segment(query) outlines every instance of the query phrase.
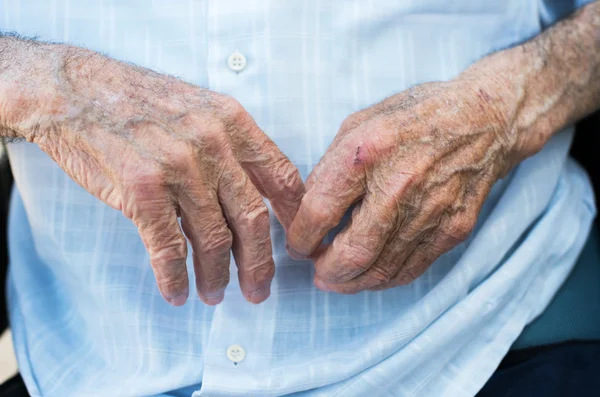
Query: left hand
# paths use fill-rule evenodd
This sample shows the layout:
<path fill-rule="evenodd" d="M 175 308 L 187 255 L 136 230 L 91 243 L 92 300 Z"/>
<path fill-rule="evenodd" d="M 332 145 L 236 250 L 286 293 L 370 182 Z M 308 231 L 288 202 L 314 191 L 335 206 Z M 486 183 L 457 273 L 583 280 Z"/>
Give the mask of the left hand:
<path fill-rule="evenodd" d="M 307 181 L 307 192 L 287 233 L 289 255 L 298 258 L 313 257 L 316 266 L 315 284 L 323 290 L 344 293 L 383 289 L 409 283 L 418 277 L 442 254 L 466 239 L 473 229 L 482 205 L 495 181 L 507 173 L 520 159 L 517 154 L 520 143 L 512 131 L 506 97 L 500 95 L 498 86 L 480 76 L 476 78 L 459 78 L 449 82 L 431 83 L 418 86 L 386 99 L 380 103 L 352 115 L 345 120 L 332 144 Z M 329 246 L 321 246 L 323 236 L 340 222 L 344 214 L 354 203 L 351 220 Z"/>

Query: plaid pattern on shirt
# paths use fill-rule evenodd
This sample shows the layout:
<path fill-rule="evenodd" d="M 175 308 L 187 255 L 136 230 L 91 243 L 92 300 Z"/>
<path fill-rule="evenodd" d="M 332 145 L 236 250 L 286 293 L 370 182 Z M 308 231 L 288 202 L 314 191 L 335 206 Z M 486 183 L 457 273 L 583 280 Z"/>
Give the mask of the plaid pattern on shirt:
<path fill-rule="evenodd" d="M 136 229 L 131 222 L 84 191 L 32 143 L 10 144 L 9 151 L 18 189 L 13 195 L 10 223 L 11 269 L 9 279 L 10 312 L 18 364 L 32 396 L 105 396 L 186 395 L 170 391 L 184 387 L 195 396 L 437 396 L 454 397 L 473 396 L 486 381 L 523 327 L 542 311 L 569 272 L 585 240 L 595 209 L 590 185 L 583 171 L 566 157 L 573 132 L 570 128 L 556 135 L 542 152 L 531 158 L 495 186 L 482 211 L 477 228 L 469 240 L 441 258 L 421 277 L 409 286 L 348 296 L 320 292 L 312 285 L 313 271 L 311 263 L 292 261 L 286 254 L 282 227 L 272 218 L 272 238 L 277 271 L 269 300 L 255 307 L 240 295 L 234 263 L 224 303 L 213 309 L 204 305 L 193 295 L 184 307 L 173 308 L 162 300 Z M 559 14 L 549 1 L 523 0 L 0 0 L 0 30 L 81 45 L 236 97 L 306 177 L 323 154 L 346 116 L 417 83 L 450 79 L 483 55 L 529 38 Z M 236 50 L 245 55 L 248 66 L 238 74 L 227 68 L 227 57 Z M 243 347 L 247 357 L 236 366 L 227 358 L 226 349 L 235 343 Z"/>

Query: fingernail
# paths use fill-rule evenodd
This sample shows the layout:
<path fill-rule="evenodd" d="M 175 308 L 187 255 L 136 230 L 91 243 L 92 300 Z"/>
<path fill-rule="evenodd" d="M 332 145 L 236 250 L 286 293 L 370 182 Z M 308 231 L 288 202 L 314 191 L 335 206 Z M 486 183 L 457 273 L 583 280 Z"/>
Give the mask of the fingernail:
<path fill-rule="evenodd" d="M 179 306 L 183 305 L 186 301 L 190 292 L 187 288 L 183 293 L 171 297 L 167 297 L 167 301 L 171 304 L 175 306 Z"/>
<path fill-rule="evenodd" d="M 260 303 L 267 299 L 270 294 L 270 289 L 268 288 L 263 288 L 249 293 L 248 297 L 247 295 L 247 300 L 252 303 L 256 303 L 254 304 Z"/>
<path fill-rule="evenodd" d="M 204 300 L 206 304 L 211 305 L 216 305 L 222 302 L 224 298 L 224 290 L 220 290 L 220 291 L 215 292 L 204 295 Z"/>
<path fill-rule="evenodd" d="M 306 256 L 299 253 L 289 246 L 289 244 L 286 244 L 286 249 L 290 257 L 297 260 L 302 260 L 306 258 Z"/>
<path fill-rule="evenodd" d="M 317 279 L 314 280 L 314 283 L 317 288 L 325 292 L 330 292 L 331 290 L 322 280 L 317 278 Z"/>

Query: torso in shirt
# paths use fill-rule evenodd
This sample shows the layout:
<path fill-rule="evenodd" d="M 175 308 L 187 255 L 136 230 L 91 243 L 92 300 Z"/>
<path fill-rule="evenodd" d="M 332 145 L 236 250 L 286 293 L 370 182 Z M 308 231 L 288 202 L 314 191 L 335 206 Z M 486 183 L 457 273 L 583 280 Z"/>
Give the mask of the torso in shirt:
<path fill-rule="evenodd" d="M 483 211 L 478 229 L 471 239 L 436 262 L 418 281 L 406 287 L 347 296 L 323 293 L 313 288 L 311 263 L 288 259 L 282 227 L 272 218 L 272 238 L 277 271 L 269 301 L 253 307 L 241 296 L 232 264 L 232 280 L 223 305 L 210 309 L 194 297 L 181 309 L 164 303 L 156 286 L 145 250 L 131 222 L 81 189 L 33 144 L 13 144 L 9 150 L 19 190 L 12 212 L 11 314 L 20 366 L 32 394 L 59 396 L 151 395 L 198 383 L 199 396 L 244 395 L 262 396 L 298 393 L 329 396 L 396 395 L 468 395 L 489 375 L 521 326 L 543 306 L 543 298 L 537 302 L 524 292 L 535 287 L 551 295 L 568 270 L 593 210 L 589 187 L 581 171 L 565 162 L 571 133 L 559 134 L 528 168 L 524 167 L 496 185 Z M 407 1 L 385 0 L 137 0 L 71 1 L 21 0 L 2 4 L 0 30 L 12 30 L 42 39 L 82 45 L 235 97 L 306 177 L 328 147 L 344 117 L 417 83 L 451 79 L 480 57 L 534 35 L 541 29 L 539 3 L 534 0 L 419 0 Z M 534 238 L 518 240 L 537 224 L 543 211 L 551 204 L 558 208 L 543 219 L 583 231 L 561 246 L 547 247 L 564 235 L 547 236 L 542 229 Z M 526 240 L 528 249 L 554 259 L 557 271 L 545 270 L 517 249 Z M 510 277 L 523 271 L 524 287 L 503 283 L 506 274 L 485 280 L 503 264 Z M 228 68 L 227 59 L 236 50 L 247 58 L 247 67 L 239 73 Z M 246 359 L 235 366 L 225 352 L 234 344 L 245 350 Z M 576 193 L 561 195 L 560 185 Z M 509 315 L 515 327 L 503 327 Z"/>

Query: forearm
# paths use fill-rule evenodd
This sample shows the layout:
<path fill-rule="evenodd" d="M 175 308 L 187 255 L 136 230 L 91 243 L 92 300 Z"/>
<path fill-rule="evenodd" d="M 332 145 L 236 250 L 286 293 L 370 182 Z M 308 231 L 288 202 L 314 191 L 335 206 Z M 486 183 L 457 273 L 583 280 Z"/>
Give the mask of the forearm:
<path fill-rule="evenodd" d="M 49 44 L 27 39 L 23 39 L 8 35 L 3 35 L 0 31 L 0 136 L 12 138 L 24 138 L 31 140 L 36 131 L 36 123 L 40 122 L 44 117 L 50 117 L 63 110 L 60 105 L 60 97 L 57 93 L 57 82 L 60 78 L 59 72 L 64 61 L 63 54 L 67 46 L 56 44 Z"/>
<path fill-rule="evenodd" d="M 554 133 L 600 108 L 600 0 L 585 6 L 570 17 L 560 22 L 531 40 L 519 46 L 493 54 L 479 61 L 462 74 L 466 78 L 476 78 L 482 74 L 493 80 L 496 91 L 486 96 L 496 103 L 507 126 L 507 139 L 513 141 L 518 157 L 524 158 L 540 150 Z"/>

